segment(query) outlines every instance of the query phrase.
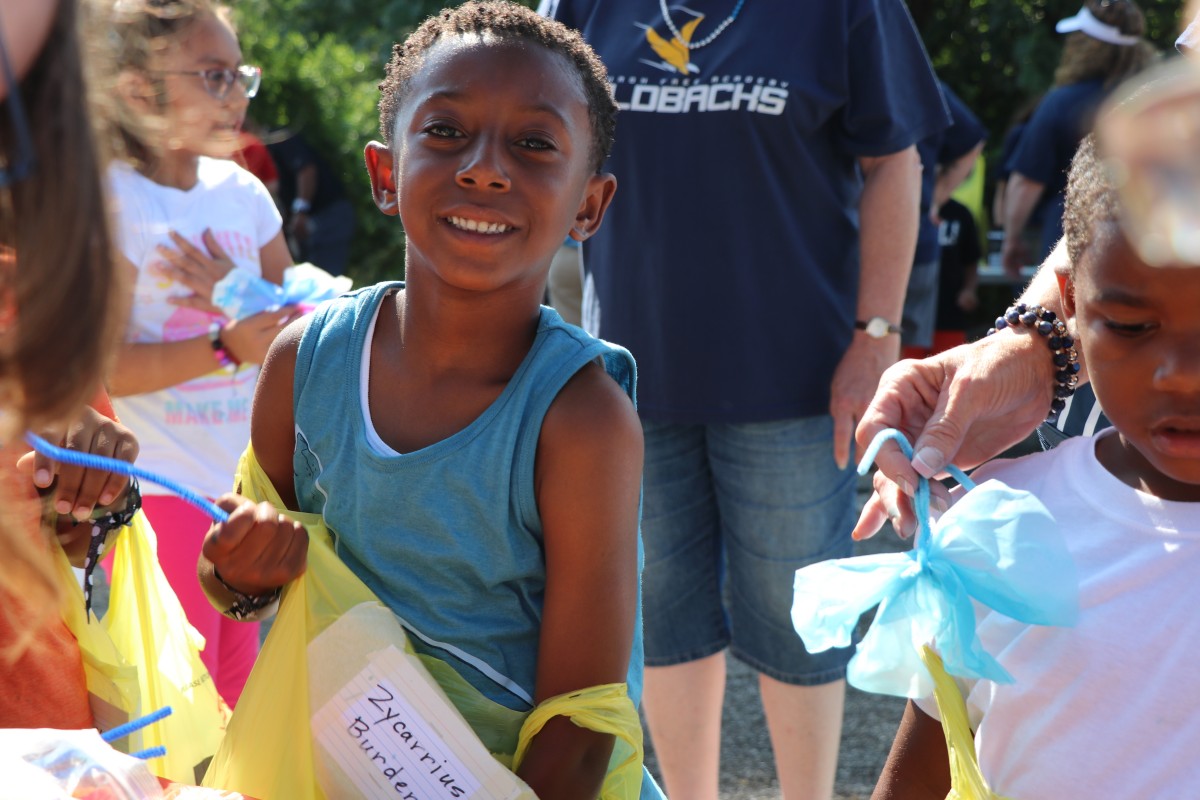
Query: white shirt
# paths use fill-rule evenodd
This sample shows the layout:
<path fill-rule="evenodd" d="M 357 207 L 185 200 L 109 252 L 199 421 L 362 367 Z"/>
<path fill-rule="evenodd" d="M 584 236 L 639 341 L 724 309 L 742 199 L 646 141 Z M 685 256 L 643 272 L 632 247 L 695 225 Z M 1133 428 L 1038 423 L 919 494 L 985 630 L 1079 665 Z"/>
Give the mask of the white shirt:
<path fill-rule="evenodd" d="M 281 231 L 281 217 L 264 185 L 255 177 L 231 161 L 200 158 L 197 185 L 186 191 L 154 183 L 123 162 L 114 162 L 108 174 L 119 247 L 138 270 L 126 341 L 144 343 L 170 342 L 207 335 L 212 322 L 223 318 L 170 304 L 167 298 L 185 296 L 191 291 L 162 272 L 165 261 L 156 250 L 160 245 L 177 250 L 168 233 L 173 230 L 204 250 L 203 234 L 208 229 L 239 268 L 261 276 L 260 250 Z M 115 407 L 123 422 L 139 437 L 139 465 L 178 481 L 210 497 L 230 491 L 237 460 L 249 440 L 251 404 L 258 367 L 221 368 L 214 357 L 213 372 L 167 389 L 115 399 Z M 166 490 L 147 484 L 142 488 L 145 494 L 165 494 Z"/>
<path fill-rule="evenodd" d="M 1200 503 L 1166 502 L 1129 487 L 1107 471 L 1094 456 L 1095 443 L 1113 431 L 1093 437 L 1069 440 L 1054 450 L 1017 460 L 991 462 L 972 476 L 977 482 L 992 477 L 1034 493 L 1058 520 L 1080 580 L 1080 618 L 1075 628 L 1032 627 L 983 609 L 980 614 L 979 635 L 983 645 L 1017 680 L 1011 686 L 978 680 L 965 695 L 982 772 L 996 793 L 1021 800 L 1087 798 L 1138 800 L 1200 796 L 1200 617 L 1195 606 L 1200 578 Z M 937 713 L 931 698 L 918 704 L 936 719 Z"/>

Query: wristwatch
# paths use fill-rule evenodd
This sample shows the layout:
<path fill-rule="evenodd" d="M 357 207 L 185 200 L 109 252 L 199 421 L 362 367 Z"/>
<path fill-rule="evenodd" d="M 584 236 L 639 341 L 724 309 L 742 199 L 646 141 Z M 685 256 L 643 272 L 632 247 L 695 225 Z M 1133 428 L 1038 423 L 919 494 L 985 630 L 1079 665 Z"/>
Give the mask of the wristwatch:
<path fill-rule="evenodd" d="M 897 334 L 901 333 L 901 328 L 891 323 L 883 317 L 877 316 L 866 321 L 856 320 L 854 325 L 856 329 L 865 331 L 867 335 L 873 338 L 880 339 L 885 337 L 890 334 Z"/>
<path fill-rule="evenodd" d="M 308 214 L 311 210 L 311 204 L 308 200 L 298 197 L 293 200 L 291 207 L 292 214 Z"/>

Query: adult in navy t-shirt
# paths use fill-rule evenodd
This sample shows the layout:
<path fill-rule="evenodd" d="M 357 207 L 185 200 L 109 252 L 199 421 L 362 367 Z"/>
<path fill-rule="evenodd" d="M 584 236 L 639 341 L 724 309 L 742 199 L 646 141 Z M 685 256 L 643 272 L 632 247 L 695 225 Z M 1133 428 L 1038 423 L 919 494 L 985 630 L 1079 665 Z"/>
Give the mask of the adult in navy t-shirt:
<path fill-rule="evenodd" d="M 1033 114 L 1007 167 L 1012 173 L 1005 189 L 1004 228 L 1006 232 L 1001 256 L 1006 271 L 1015 278 L 1023 266 L 1044 260 L 1062 235 L 1061 221 L 1068 168 L 1080 142 L 1091 129 L 1096 111 L 1107 94 L 1119 83 L 1149 65 L 1156 53 L 1144 38 L 1146 25 L 1143 13 L 1134 2 L 1114 3 L 1104 0 L 1087 0 L 1076 15 L 1057 21 L 1056 30 L 1067 35 L 1055 78 L 1056 85 L 1044 98 Z M 1043 204 L 1041 253 L 1027 254 L 1020 233 L 1038 206 Z"/>
<path fill-rule="evenodd" d="M 1039 264 L 1062 236 L 1061 222 L 1068 169 L 1080 142 L 1091 129 L 1096 111 L 1110 90 L 1100 78 L 1054 88 L 1043 99 L 1023 131 L 1007 167 L 1010 174 L 1015 173 L 1044 186 L 1034 212 L 1042 221 L 1041 253 L 1035 255 Z"/>
<path fill-rule="evenodd" d="M 904 303 L 902 326 L 903 345 L 907 349 L 926 350 L 932 347 L 939 300 L 939 226 L 932 220 L 931 208 L 936 198 L 939 207 L 970 173 L 987 136 L 986 128 L 949 86 L 938 80 L 951 117 L 951 125 L 917 142 L 917 149 L 922 166 L 920 210 L 917 245 Z"/>
<path fill-rule="evenodd" d="M 913 145 L 948 124 L 945 107 L 920 40 L 901 0 L 543 0 L 543 11 L 580 30 L 606 64 L 620 111 L 609 169 L 619 186 L 600 231 L 584 244 L 583 327 L 632 350 L 639 367 L 638 403 L 646 441 L 643 522 L 647 716 L 670 796 L 715 798 L 720 730 L 720 695 L 725 649 L 758 671 L 771 731 L 793 730 L 797 717 L 821 735 L 774 741 L 783 794 L 832 793 L 847 649 L 809 655 L 790 622 L 794 571 L 807 562 L 849 554 L 856 478 L 834 461 L 834 418 L 847 456 L 854 415 L 863 411 L 883 368 L 898 354 L 897 326 L 916 235 L 920 164 Z"/>

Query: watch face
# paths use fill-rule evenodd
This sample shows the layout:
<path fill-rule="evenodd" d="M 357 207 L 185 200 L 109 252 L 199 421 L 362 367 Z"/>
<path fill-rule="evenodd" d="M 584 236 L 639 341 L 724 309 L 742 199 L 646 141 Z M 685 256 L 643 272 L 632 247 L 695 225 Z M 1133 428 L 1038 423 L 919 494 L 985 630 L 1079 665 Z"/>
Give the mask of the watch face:
<path fill-rule="evenodd" d="M 868 335 L 874 338 L 881 338 L 887 335 L 889 326 L 888 322 L 884 319 L 880 317 L 876 317 L 869 320 L 865 330 Z"/>

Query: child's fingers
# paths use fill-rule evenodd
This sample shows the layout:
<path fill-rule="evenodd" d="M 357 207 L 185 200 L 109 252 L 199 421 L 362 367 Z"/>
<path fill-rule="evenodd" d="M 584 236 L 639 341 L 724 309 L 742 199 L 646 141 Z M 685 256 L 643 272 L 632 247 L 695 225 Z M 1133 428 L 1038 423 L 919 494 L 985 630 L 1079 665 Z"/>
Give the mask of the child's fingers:
<path fill-rule="evenodd" d="M 216 502 L 231 513 L 228 522 L 214 525 L 206 536 L 202 550 L 206 558 L 214 564 L 222 578 L 228 585 L 248 594 L 262 594 L 287 583 L 302 572 L 307 548 L 307 535 L 303 528 L 277 512 L 269 503 L 256 504 L 235 495 L 225 495 Z"/>
<path fill-rule="evenodd" d="M 278 323 L 278 327 L 285 327 L 295 320 L 300 318 L 304 313 L 303 309 L 297 305 L 288 305 L 280 308 L 278 313 L 280 315 Z"/>
<path fill-rule="evenodd" d="M 203 238 L 206 246 L 214 259 L 223 260 L 229 260 L 229 256 L 223 249 L 216 239 L 210 227 L 204 231 Z"/>
<path fill-rule="evenodd" d="M 179 248 L 182 259 L 172 259 L 172 264 L 181 264 L 184 269 L 215 282 L 221 278 L 233 268 L 232 262 L 208 229 L 203 236 L 207 251 L 196 246 L 176 232 L 171 232 L 172 239 Z"/>
<path fill-rule="evenodd" d="M 58 466 L 54 460 L 40 453 L 31 450 L 18 458 L 15 465 L 19 472 L 31 477 L 36 487 L 43 489 L 50 487 L 54 482 Z M 38 434 L 48 441 L 62 443 L 61 432 L 42 431 Z"/>
<path fill-rule="evenodd" d="M 61 514 L 70 514 L 77 520 L 86 519 L 97 505 L 106 505 L 114 501 L 128 483 L 128 478 L 105 469 L 99 469 L 63 464 L 59 468 L 56 502 L 56 511 Z M 97 422 L 76 424 L 70 428 L 62 446 L 68 449 L 132 463 L 138 452 L 136 440 L 129 430 L 110 420 L 104 419 Z"/>
<path fill-rule="evenodd" d="M 303 573 L 305 567 L 308 543 L 307 531 L 300 524 L 277 512 L 272 505 L 261 504 L 266 506 L 260 517 L 259 524 L 266 530 L 272 531 L 270 540 L 272 546 L 260 554 L 260 565 L 262 570 L 261 579 L 264 585 L 272 588 L 284 585 Z"/>
<path fill-rule="evenodd" d="M 55 464 L 52 460 L 34 451 L 29 451 L 17 459 L 15 466 L 20 474 L 28 475 L 39 489 L 44 489 L 53 484 Z"/>
<path fill-rule="evenodd" d="M 226 521 L 214 524 L 205 538 L 202 547 L 203 554 L 218 567 L 222 566 L 241 543 L 255 523 L 255 506 L 253 502 L 237 495 L 227 494 L 216 499 L 217 506 L 230 513 Z"/>

